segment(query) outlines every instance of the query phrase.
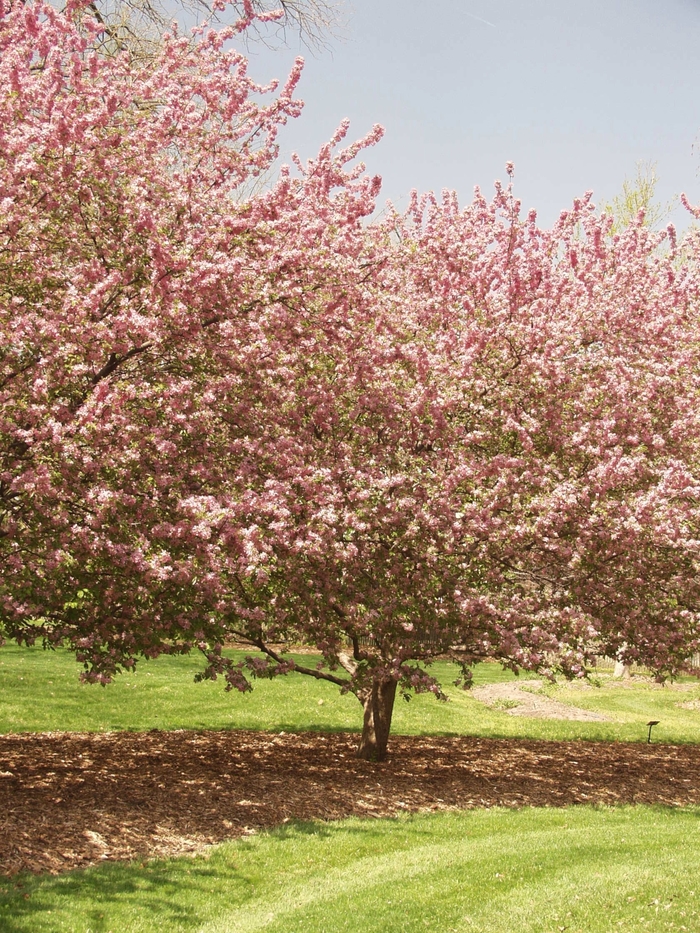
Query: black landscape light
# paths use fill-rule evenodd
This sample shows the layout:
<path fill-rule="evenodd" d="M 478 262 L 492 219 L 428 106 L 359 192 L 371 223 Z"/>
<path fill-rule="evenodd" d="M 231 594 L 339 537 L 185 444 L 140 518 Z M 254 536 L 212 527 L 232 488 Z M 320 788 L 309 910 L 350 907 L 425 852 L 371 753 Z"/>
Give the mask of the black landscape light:
<path fill-rule="evenodd" d="M 648 745 L 651 741 L 651 734 L 653 726 L 657 725 L 661 721 L 652 720 L 647 723 L 648 727 L 649 727 L 648 734 Z"/>

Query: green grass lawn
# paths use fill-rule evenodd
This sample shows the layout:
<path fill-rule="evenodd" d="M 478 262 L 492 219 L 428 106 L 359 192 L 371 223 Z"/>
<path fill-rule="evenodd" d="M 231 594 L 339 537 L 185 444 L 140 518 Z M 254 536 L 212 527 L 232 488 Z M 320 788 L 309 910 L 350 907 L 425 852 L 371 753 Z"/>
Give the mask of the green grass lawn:
<path fill-rule="evenodd" d="M 190 728 L 195 729 L 243 728 L 288 731 L 309 729 L 327 731 L 360 729 L 362 708 L 353 696 L 342 696 L 336 686 L 296 674 L 256 683 L 252 694 L 225 693 L 222 682 L 194 684 L 193 676 L 198 667 L 198 657 L 163 658 L 139 664 L 136 672 L 119 676 L 111 686 L 80 685 L 77 678 L 79 667 L 66 651 L 51 652 L 8 645 L 0 649 L 0 732 L 35 731 L 92 731 Z M 467 734 L 476 736 L 634 741 L 646 740 L 646 722 L 653 718 L 661 721 L 654 731 L 654 741 L 678 743 L 700 741 L 700 711 L 679 708 L 678 703 L 700 698 L 700 685 L 682 693 L 648 684 L 631 688 L 619 686 L 584 691 L 554 688 L 551 695 L 582 707 L 599 710 L 617 721 L 587 722 L 531 719 L 511 716 L 505 710 L 491 709 L 474 699 L 470 693 L 448 686 L 449 703 L 440 703 L 431 695 L 414 697 L 409 704 L 397 699 L 393 728 L 394 734 Z M 475 670 L 476 684 L 515 679 L 496 664 L 480 664 Z M 442 661 L 432 667 L 445 685 L 454 680 L 456 671 Z"/>
<path fill-rule="evenodd" d="M 610 933 L 616 931 L 700 930 L 700 809 L 625 808 L 576 808 L 561 810 L 482 811 L 405 816 L 396 819 L 284 825 L 274 831 L 216 846 L 205 856 L 102 865 L 64 875 L 0 879 L 0 932 L 5 933 L 212 933 L 341 931 L 399 933 L 428 930 L 492 933 Z M 355 698 L 341 695 L 335 686 L 295 675 L 257 683 L 251 695 L 226 694 L 220 683 L 193 683 L 198 658 L 165 658 L 146 663 L 106 688 L 78 684 L 75 661 L 66 652 L 0 647 L 0 732 L 198 728 L 358 730 L 362 712 Z M 558 699 L 614 717 L 615 722 L 595 723 L 519 718 L 486 706 L 469 694 L 450 687 L 448 704 L 425 695 L 397 705 L 393 731 L 405 734 L 463 734 L 519 738 L 645 740 L 647 719 L 660 719 L 654 741 L 700 742 L 700 711 L 679 708 L 678 703 L 700 698 L 700 685 L 683 692 L 638 684 L 582 690 L 546 687 Z M 514 679 L 494 663 L 476 668 L 476 684 Z M 450 665 L 438 662 L 433 668 L 446 684 L 455 677 Z"/>
<path fill-rule="evenodd" d="M 560 810 L 480 811 L 409 816 L 388 820 L 348 820 L 336 823 L 289 824 L 274 831 L 217 846 L 206 856 L 129 864 L 104 864 L 58 877 L 28 877 L 0 882 L 0 929 L 7 933 L 229 933 L 302 931 L 306 933 L 420 933 L 424 931 L 472 933 L 611 933 L 615 931 L 700 931 L 700 811 L 639 807 L 614 809 L 578 807 Z"/>

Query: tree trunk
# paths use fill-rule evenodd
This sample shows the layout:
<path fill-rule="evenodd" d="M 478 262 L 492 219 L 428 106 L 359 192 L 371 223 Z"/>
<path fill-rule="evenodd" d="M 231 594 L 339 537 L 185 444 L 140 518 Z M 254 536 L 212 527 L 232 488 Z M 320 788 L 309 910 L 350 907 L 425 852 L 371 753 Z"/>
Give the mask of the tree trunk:
<path fill-rule="evenodd" d="M 358 758 L 374 761 L 381 761 L 386 757 L 386 753 L 397 686 L 397 682 L 393 679 L 382 683 L 374 683 L 371 689 L 363 692 L 358 698 L 364 707 L 364 720 L 362 737 L 356 754 Z"/>
<path fill-rule="evenodd" d="M 631 665 L 618 660 L 617 659 L 613 674 L 613 678 L 629 679 L 631 676 Z"/>

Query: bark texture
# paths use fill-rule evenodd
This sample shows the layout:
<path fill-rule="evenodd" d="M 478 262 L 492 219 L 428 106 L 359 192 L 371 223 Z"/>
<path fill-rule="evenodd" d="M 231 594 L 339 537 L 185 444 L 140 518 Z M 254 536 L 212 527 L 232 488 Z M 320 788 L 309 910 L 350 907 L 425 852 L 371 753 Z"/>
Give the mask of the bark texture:
<path fill-rule="evenodd" d="M 391 680 L 381 683 L 374 683 L 372 687 L 358 697 L 364 706 L 364 716 L 362 737 L 357 752 L 357 757 L 365 760 L 378 761 L 385 760 L 397 687 L 396 681 Z"/>

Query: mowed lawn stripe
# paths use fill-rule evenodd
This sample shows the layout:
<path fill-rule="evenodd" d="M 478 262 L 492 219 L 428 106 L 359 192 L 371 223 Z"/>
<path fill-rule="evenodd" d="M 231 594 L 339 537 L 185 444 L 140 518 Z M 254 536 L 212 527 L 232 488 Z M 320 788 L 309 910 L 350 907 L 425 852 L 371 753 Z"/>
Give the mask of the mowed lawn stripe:
<path fill-rule="evenodd" d="M 694 908 L 698 875 L 694 865 L 688 873 L 689 860 L 700 853 L 697 819 L 691 816 L 687 839 L 678 839 L 678 827 L 667 813 L 628 809 L 624 811 L 566 811 L 564 816 L 544 810 L 525 810 L 515 814 L 496 812 L 446 817 L 417 818 L 416 823 L 443 827 L 445 838 L 441 843 L 416 843 L 414 848 L 384 855 L 360 858 L 339 870 L 323 870 L 288 889 L 274 902 L 262 897 L 202 928 L 201 933 L 242 933 L 340 930 L 356 933 L 375 931 L 481 930 L 485 933 L 538 933 L 562 927 L 592 933 L 607 931 L 618 925 L 626 929 L 646 929 L 646 921 L 654 919 L 656 929 L 681 929 Z M 401 820 L 394 830 L 401 833 Z"/>

